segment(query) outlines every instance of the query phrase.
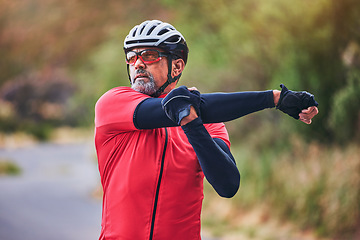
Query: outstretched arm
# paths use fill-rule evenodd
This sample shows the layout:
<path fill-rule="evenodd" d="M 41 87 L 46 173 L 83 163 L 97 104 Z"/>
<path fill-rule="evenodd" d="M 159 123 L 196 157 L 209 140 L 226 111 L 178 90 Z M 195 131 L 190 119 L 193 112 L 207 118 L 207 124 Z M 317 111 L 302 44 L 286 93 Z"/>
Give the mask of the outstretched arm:
<path fill-rule="evenodd" d="M 295 92 L 288 90 L 285 86 L 281 85 L 282 91 L 275 90 L 252 92 L 219 93 L 201 94 L 201 100 L 199 103 L 199 116 L 204 123 L 210 123 L 225 122 L 233 120 L 254 112 L 269 108 L 275 107 L 293 117 L 307 124 L 311 123 L 313 117 L 318 114 L 317 102 L 314 99 L 313 95 L 306 92 Z M 165 127 L 171 127 L 179 125 L 169 119 L 166 115 L 161 106 L 162 98 L 148 98 L 139 104 L 134 114 L 134 124 L 139 129 L 151 129 Z M 184 90 L 184 85 L 174 90 Z"/>
<path fill-rule="evenodd" d="M 273 91 L 263 91 L 261 92 L 247 92 L 225 93 L 219 93 L 201 94 L 200 111 L 200 117 L 204 123 L 210 123 L 225 122 L 233 120 L 254 112 L 269 108 L 275 108 Z M 148 98 L 139 104 L 134 114 L 134 124 L 139 129 L 151 129 L 165 127 L 179 126 L 167 117 L 161 105 L 162 98 Z"/>

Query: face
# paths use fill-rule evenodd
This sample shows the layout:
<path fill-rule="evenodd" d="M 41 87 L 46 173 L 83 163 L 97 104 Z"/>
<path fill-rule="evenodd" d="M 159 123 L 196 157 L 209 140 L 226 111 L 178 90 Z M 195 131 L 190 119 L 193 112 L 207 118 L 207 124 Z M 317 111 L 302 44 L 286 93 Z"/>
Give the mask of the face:
<path fill-rule="evenodd" d="M 142 93 L 149 95 L 153 95 L 167 80 L 168 69 L 167 58 L 162 56 L 159 61 L 146 64 L 142 60 L 138 55 L 135 63 L 129 65 L 129 71 L 131 82 L 131 87 L 135 90 Z M 142 51 L 146 49 L 154 49 L 163 52 L 161 49 L 155 48 L 148 47 L 144 48 L 135 48 L 131 50 L 137 52 Z"/>

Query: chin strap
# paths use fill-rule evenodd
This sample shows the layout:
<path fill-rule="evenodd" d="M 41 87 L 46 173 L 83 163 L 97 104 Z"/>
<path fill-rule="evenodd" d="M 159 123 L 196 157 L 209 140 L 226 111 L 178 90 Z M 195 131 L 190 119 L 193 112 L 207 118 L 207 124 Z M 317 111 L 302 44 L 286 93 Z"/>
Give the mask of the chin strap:
<path fill-rule="evenodd" d="M 155 97 L 159 97 L 163 92 L 166 88 L 166 87 L 172 83 L 177 81 L 180 78 L 181 74 L 181 73 L 177 76 L 173 77 L 171 76 L 172 68 L 172 58 L 171 54 L 169 54 L 168 59 L 168 69 L 167 80 L 155 93 L 150 96 Z"/>
<path fill-rule="evenodd" d="M 129 71 L 129 64 L 127 64 L 127 72 L 130 83 L 131 86 L 132 84 L 132 83 Z"/>

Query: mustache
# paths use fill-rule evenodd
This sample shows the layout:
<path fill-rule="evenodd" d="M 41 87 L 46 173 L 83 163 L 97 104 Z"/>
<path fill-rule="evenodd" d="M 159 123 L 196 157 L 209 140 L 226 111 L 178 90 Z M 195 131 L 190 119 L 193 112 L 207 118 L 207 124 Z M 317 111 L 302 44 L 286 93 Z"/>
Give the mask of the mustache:
<path fill-rule="evenodd" d="M 145 70 L 143 69 L 138 69 L 135 71 L 135 75 L 142 74 L 147 75 L 145 76 L 149 76 L 152 75 Z"/>

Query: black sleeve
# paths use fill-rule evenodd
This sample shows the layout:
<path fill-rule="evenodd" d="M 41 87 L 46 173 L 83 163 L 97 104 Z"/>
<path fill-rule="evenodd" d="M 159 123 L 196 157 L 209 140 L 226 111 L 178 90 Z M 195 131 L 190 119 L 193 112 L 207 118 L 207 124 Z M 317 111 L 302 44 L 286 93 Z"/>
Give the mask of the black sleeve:
<path fill-rule="evenodd" d="M 234 196 L 238 190 L 240 182 L 240 174 L 238 170 L 234 159 L 229 149 L 223 140 L 216 138 L 213 140 L 202 123 L 201 119 L 198 118 L 183 126 L 182 128 L 194 150 L 196 154 L 203 172 L 207 180 L 213 187 L 220 196 L 229 198 Z"/>
<path fill-rule="evenodd" d="M 271 90 L 267 91 L 255 92 L 218 93 L 201 94 L 200 117 L 203 123 L 213 123 L 230 121 L 251 113 L 265 109 L 274 107 L 273 94 Z M 161 103 L 162 98 L 148 98 L 141 102 L 137 107 L 134 114 L 134 124 L 137 129 L 150 129 L 166 127 L 178 126 L 168 118 L 162 108 Z"/>
<path fill-rule="evenodd" d="M 169 119 L 162 108 L 161 102 L 162 98 L 148 98 L 139 103 L 135 110 L 133 119 L 135 127 L 138 129 L 152 129 L 166 127 L 170 127 L 179 126 Z"/>

